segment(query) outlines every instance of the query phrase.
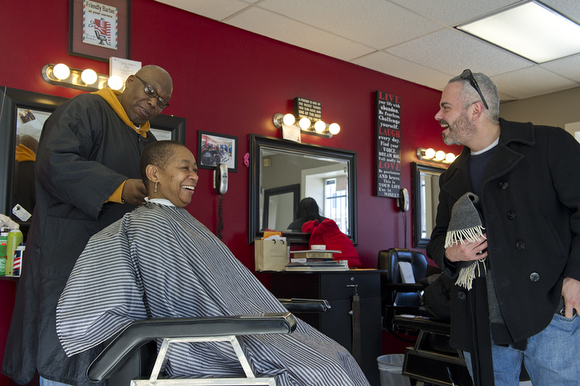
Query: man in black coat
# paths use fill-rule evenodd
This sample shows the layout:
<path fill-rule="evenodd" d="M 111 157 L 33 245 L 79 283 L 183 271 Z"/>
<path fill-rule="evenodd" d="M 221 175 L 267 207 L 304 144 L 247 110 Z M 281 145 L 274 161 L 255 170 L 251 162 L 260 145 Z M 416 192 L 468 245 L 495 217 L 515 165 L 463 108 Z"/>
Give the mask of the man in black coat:
<path fill-rule="evenodd" d="M 117 220 L 143 202 L 146 192 L 139 170 L 140 155 L 147 144 L 156 140 L 149 130 L 149 121 L 158 115 L 167 107 L 173 88 L 171 77 L 165 70 L 157 66 L 144 66 L 134 75 L 128 77 L 122 94 L 106 88 L 95 93 L 78 95 L 60 106 L 45 122 L 38 147 L 35 182 L 36 204 L 27 241 L 22 273 L 18 286 L 15 306 L 2 365 L 2 372 L 19 384 L 29 383 L 35 372 L 39 373 L 41 386 L 53 382 L 78 385 L 90 384 L 85 375 L 86 368 L 96 354 L 95 349 L 70 358 L 66 356 L 57 338 L 55 315 L 57 302 L 76 261 L 91 236 Z M 102 261 L 102 270 L 115 270 L 107 261 Z"/>
<path fill-rule="evenodd" d="M 450 80 L 441 97 L 440 109 L 435 117 L 443 129 L 444 143 L 464 145 L 463 152 L 441 176 L 438 214 L 427 253 L 449 277 L 458 278 L 451 292 L 451 345 L 465 352 L 476 385 L 518 385 L 522 359 L 534 385 L 558 385 L 579 384 L 580 372 L 577 356 L 580 349 L 580 240 L 580 145 L 570 134 L 559 128 L 512 122 L 499 119 L 499 96 L 496 86 L 487 76 L 466 70 L 463 74 Z M 483 232 L 469 241 L 446 238 L 479 223 Z M 470 201 L 458 200 L 468 192 L 473 192 L 478 199 Z M 458 206 L 468 210 L 457 216 Z"/>

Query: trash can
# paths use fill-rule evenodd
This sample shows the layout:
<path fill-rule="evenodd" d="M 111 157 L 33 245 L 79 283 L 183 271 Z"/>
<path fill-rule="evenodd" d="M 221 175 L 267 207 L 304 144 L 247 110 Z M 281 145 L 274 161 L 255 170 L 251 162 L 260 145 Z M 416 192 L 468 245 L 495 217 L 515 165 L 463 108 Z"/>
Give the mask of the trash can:
<path fill-rule="evenodd" d="M 380 386 L 411 386 L 410 379 L 407 377 L 402 375 L 402 371 L 404 358 L 404 354 L 391 354 L 387 355 L 384 355 L 377 358 L 378 366 L 380 374 Z"/>

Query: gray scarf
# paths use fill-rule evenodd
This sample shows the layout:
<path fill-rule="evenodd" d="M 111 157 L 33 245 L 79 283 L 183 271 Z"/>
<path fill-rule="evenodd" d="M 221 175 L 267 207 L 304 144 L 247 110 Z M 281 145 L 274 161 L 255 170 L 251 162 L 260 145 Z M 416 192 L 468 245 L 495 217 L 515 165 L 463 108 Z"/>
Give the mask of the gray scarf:
<path fill-rule="evenodd" d="M 483 232 L 484 228 L 479 213 L 474 205 L 479 201 L 478 196 L 471 192 L 467 192 L 461 197 L 457 201 L 452 208 L 451 217 L 445 241 L 445 249 L 459 243 L 465 244 L 467 242 L 475 242 L 484 238 Z M 481 276 L 481 265 L 485 274 L 486 269 L 485 264 L 485 257 L 484 259 L 473 261 L 462 262 L 458 277 L 456 284 L 468 290 L 472 289 L 472 281 L 477 277 Z"/>

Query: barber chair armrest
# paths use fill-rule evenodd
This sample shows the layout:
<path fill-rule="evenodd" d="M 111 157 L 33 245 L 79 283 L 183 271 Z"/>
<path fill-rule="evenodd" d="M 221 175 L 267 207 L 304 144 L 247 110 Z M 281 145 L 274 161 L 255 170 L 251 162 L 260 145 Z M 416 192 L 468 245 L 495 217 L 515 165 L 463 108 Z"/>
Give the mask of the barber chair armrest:
<path fill-rule="evenodd" d="M 293 298 L 288 299 L 278 299 L 282 304 L 289 312 L 296 313 L 315 313 L 326 312 L 331 307 L 328 301 L 324 299 L 311 299 Z"/>
<path fill-rule="evenodd" d="M 424 285 L 420 283 L 383 283 L 382 285 L 382 289 L 384 290 L 402 292 L 416 292 L 421 291 L 425 289 Z"/>
<path fill-rule="evenodd" d="M 296 327 L 296 320 L 291 313 L 265 313 L 256 315 L 215 317 L 193 318 L 159 318 L 140 320 L 131 323 L 122 330 L 88 367 L 87 372 L 88 379 L 93 382 L 99 382 L 105 380 L 125 363 L 127 359 L 138 349 L 146 343 L 157 338 L 173 338 L 210 337 L 234 335 L 249 335 L 279 333 L 291 333 Z"/>
<path fill-rule="evenodd" d="M 397 315 L 393 317 L 392 322 L 393 325 L 399 327 L 416 330 L 422 330 L 431 333 L 440 334 L 450 336 L 450 322 L 445 320 L 431 317 L 418 316 L 410 317 Z"/>

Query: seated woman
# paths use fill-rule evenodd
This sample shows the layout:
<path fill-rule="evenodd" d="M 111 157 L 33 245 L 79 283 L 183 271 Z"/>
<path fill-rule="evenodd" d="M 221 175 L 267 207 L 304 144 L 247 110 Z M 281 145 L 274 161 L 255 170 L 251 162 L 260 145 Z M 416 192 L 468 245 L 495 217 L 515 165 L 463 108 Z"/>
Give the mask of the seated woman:
<path fill-rule="evenodd" d="M 303 224 L 309 221 L 316 220 L 322 222 L 326 217 L 321 216 L 319 207 L 315 199 L 311 197 L 306 197 L 300 201 L 295 217 L 297 218 L 292 223 L 288 225 L 288 229 L 293 231 L 302 232 L 302 228 Z"/>
<path fill-rule="evenodd" d="M 66 353 L 71 356 L 100 344 L 134 320 L 161 317 L 199 317 L 252 314 L 266 312 L 286 312 L 284 308 L 250 271 L 237 260 L 226 246 L 184 208 L 191 200 L 198 178 L 195 158 L 184 145 L 173 141 L 160 141 L 147 146 L 142 155 L 140 169 L 149 195 L 147 203 L 127 214 L 120 220 L 93 236 L 76 263 L 57 307 L 57 334 Z M 354 359 L 343 347 L 302 321 L 298 321 L 297 329 L 291 334 L 277 334 L 240 337 L 240 342 L 260 376 L 276 376 L 278 385 L 369 385 L 367 380 Z M 221 342 L 177 344 L 172 350 L 166 370 L 169 376 L 206 377 L 244 375 L 231 345 Z"/>

